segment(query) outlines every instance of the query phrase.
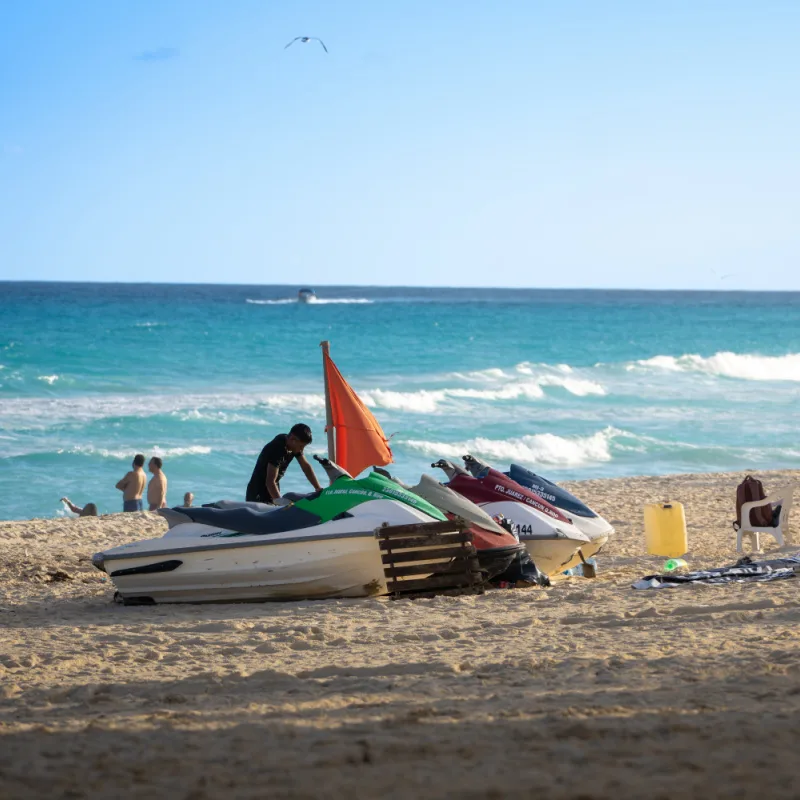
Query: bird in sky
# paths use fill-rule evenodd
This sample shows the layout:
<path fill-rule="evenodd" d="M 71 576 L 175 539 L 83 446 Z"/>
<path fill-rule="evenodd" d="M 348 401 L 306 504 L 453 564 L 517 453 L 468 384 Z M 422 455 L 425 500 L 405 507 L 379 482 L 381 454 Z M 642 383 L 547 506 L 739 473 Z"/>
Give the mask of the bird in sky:
<path fill-rule="evenodd" d="M 327 54 L 328 50 L 324 43 L 320 38 L 316 37 L 302 36 L 297 36 L 286 45 L 285 45 L 284 49 L 286 49 L 294 43 L 298 41 L 302 43 L 308 43 L 311 41 L 318 41 Z"/>

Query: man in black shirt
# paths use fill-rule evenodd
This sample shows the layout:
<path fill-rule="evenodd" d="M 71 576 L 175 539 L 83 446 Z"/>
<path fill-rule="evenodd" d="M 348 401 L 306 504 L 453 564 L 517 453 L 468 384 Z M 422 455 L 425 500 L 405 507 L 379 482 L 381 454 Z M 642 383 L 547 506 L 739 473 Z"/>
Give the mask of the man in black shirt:
<path fill-rule="evenodd" d="M 311 466 L 303 454 L 304 447 L 312 442 L 311 428 L 304 424 L 295 424 L 288 434 L 279 434 L 262 449 L 247 487 L 246 500 L 274 504 L 281 499 L 280 482 L 291 461 L 296 459 L 306 477 L 316 491 L 320 491 L 321 487 Z"/>

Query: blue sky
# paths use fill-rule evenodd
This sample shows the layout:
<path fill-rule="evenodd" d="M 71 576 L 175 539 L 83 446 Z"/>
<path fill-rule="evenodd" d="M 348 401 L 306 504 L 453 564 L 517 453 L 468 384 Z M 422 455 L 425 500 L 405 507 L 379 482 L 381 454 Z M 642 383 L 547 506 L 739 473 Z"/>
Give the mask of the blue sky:
<path fill-rule="evenodd" d="M 708 0 L 489 2 L 206 0 L 25 1 L 0 3 L 0 279 L 190 281 L 196 282 L 668 288 L 800 288 L 800 70 L 796 53 L 800 32 L 798 2 Z M 290 39 L 305 33 L 325 39 L 329 55 L 314 43 L 283 48 Z"/>

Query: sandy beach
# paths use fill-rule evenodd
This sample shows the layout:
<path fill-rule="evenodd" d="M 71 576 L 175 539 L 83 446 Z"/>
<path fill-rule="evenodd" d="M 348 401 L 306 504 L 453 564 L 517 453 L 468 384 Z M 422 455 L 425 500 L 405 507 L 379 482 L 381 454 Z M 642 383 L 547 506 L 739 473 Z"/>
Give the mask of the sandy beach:
<path fill-rule="evenodd" d="M 159 535 L 166 525 L 153 513 L 0 523 L 0 796 L 11 798 L 79 798 L 436 797 L 495 798 L 517 795 L 557 798 L 668 797 L 795 797 L 794 760 L 800 727 L 799 581 L 639 591 L 629 588 L 634 579 L 660 570 L 664 560 L 644 555 L 642 508 L 645 502 L 670 499 L 685 503 L 692 567 L 720 566 L 736 561 L 732 498 L 743 473 L 584 481 L 567 485 L 614 524 L 618 532 L 599 557 L 599 577 L 560 580 L 550 589 L 492 590 L 481 596 L 392 601 L 387 598 L 283 604 L 123 607 L 112 603 L 113 587 L 90 563 L 91 554 L 113 544 Z M 800 471 L 760 474 L 767 490 L 800 479 Z"/>

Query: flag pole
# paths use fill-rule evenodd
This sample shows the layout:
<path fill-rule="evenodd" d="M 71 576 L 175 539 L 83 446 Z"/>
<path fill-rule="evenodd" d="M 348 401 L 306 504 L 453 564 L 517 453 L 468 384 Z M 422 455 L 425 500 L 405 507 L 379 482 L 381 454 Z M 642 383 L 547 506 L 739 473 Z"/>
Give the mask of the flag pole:
<path fill-rule="evenodd" d="M 326 427 L 328 450 L 328 458 L 332 461 L 336 461 L 335 435 L 333 426 L 332 413 L 327 372 L 325 359 L 330 357 L 330 342 L 326 340 L 320 343 L 323 354 L 323 369 L 325 398 L 326 420 Z"/>

